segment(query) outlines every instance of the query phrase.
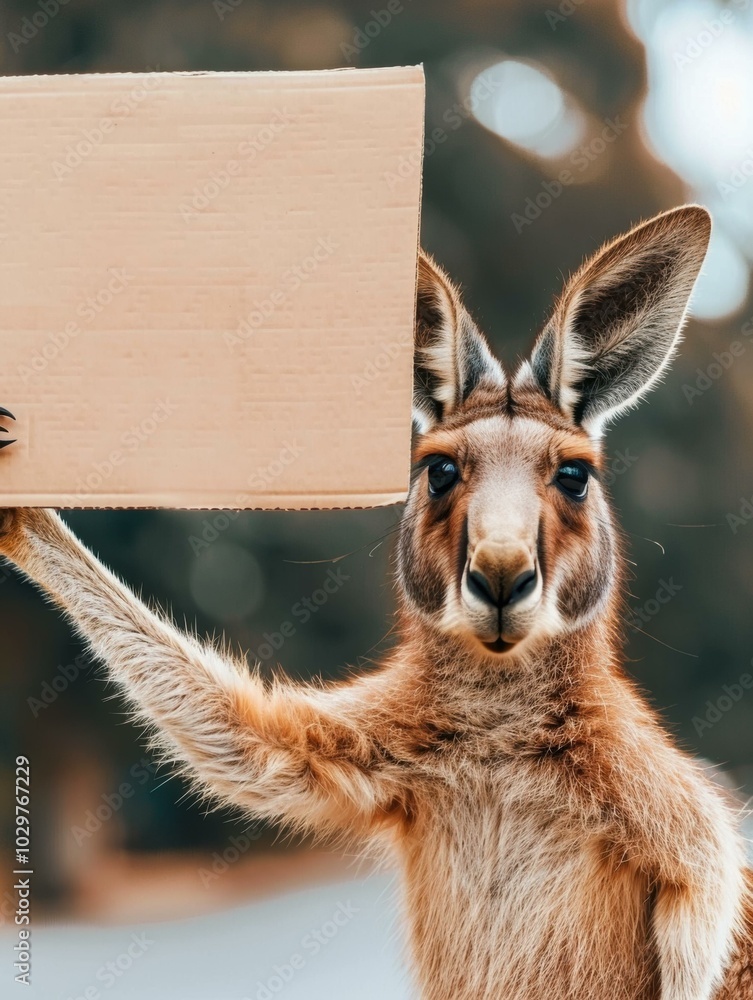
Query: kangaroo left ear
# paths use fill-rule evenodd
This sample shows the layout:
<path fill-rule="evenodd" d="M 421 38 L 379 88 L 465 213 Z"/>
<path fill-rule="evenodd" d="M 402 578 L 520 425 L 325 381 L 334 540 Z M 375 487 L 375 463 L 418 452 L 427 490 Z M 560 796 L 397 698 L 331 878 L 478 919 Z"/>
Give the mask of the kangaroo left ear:
<path fill-rule="evenodd" d="M 711 217 L 704 207 L 689 205 L 660 214 L 599 250 L 569 281 L 551 319 L 537 341 L 530 360 L 521 370 L 517 379 L 530 381 L 531 375 L 545 393 L 565 414 L 595 437 L 600 435 L 606 422 L 636 403 L 662 375 L 678 344 L 690 296 L 707 250 L 711 228 Z"/>
<path fill-rule="evenodd" d="M 418 258 L 415 336 L 413 418 L 418 430 L 423 433 L 456 411 L 474 391 L 483 387 L 503 387 L 506 381 L 500 363 L 492 356 L 487 344 L 463 305 L 458 291 L 446 274 L 426 252 L 421 251 Z"/>

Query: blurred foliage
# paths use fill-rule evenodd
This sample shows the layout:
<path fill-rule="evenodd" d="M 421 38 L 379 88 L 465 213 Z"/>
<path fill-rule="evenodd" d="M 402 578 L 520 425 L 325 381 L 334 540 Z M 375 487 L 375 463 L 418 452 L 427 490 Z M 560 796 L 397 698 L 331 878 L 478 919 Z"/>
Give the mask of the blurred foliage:
<path fill-rule="evenodd" d="M 588 0 L 554 27 L 546 13 L 559 6 L 552 0 L 468 0 L 464 3 L 406 1 L 388 25 L 352 55 L 358 35 L 384 0 L 320 3 L 248 0 L 212 4 L 212 0 L 70 0 L 27 44 L 10 44 L 9 37 L 41 4 L 4 0 L 2 73 L 13 74 L 162 70 L 256 70 L 424 63 L 427 76 L 427 133 L 447 126 L 445 114 L 462 96 L 459 83 L 477 68 L 506 54 L 535 59 L 549 68 L 596 120 L 620 115 L 630 126 L 593 174 L 568 187 L 535 222 L 518 232 L 511 219 L 549 177 L 546 166 L 467 119 L 426 157 L 423 196 L 423 242 L 463 284 L 468 304 L 504 360 L 511 364 L 526 351 L 563 279 L 590 251 L 640 218 L 687 198 L 680 180 L 646 150 L 636 121 L 645 86 L 643 50 L 612 3 Z M 611 487 L 624 524 L 634 577 L 630 605 L 641 610 L 639 628 L 629 631 L 629 668 L 687 746 L 753 782 L 753 694 L 746 695 L 700 736 L 692 721 L 751 668 L 751 596 L 753 589 L 753 523 L 732 532 L 726 520 L 753 491 L 750 449 L 753 408 L 748 388 L 753 372 L 753 351 L 742 357 L 690 405 L 683 390 L 739 333 L 749 309 L 720 325 L 690 324 L 683 353 L 659 392 L 610 432 L 607 448 L 627 466 Z M 278 661 L 296 678 L 342 676 L 349 666 L 364 667 L 391 641 L 390 555 L 399 509 L 353 512 L 243 513 L 227 521 L 211 544 L 198 550 L 194 540 L 218 530 L 213 514 L 160 511 L 70 513 L 71 526 L 126 580 L 202 632 L 224 630 L 233 646 L 259 653 L 284 621 L 293 621 L 295 633 L 262 661 L 266 672 Z M 59 801 L 80 762 L 96 760 L 103 792 L 115 788 L 143 754 L 141 735 L 124 717 L 124 705 L 102 686 L 98 669 L 85 669 L 36 714 L 28 707 L 82 651 L 69 629 L 29 585 L 0 570 L 2 645 L 0 739 L 5 763 L 24 752 L 33 762 L 36 800 L 50 856 L 58 857 L 74 817 Z M 185 799 L 179 781 L 156 779 L 136 788 L 117 819 L 120 840 L 132 849 L 163 849 L 223 843 L 243 823 L 221 812 L 207 816 Z M 318 589 L 333 569 L 343 582 L 307 620 L 293 609 Z M 662 580 L 671 581 L 676 596 L 649 613 Z M 2 794 L 0 815 L 9 826 L 10 794 Z M 62 887 L 48 874 L 50 893 Z"/>

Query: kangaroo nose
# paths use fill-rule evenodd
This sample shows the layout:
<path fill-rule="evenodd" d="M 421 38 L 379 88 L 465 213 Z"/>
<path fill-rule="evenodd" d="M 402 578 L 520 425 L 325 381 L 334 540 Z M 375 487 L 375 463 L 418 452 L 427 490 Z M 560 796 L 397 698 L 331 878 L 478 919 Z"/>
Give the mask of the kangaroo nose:
<path fill-rule="evenodd" d="M 474 595 L 483 601 L 492 605 L 497 606 L 499 602 L 499 598 L 497 590 L 483 574 L 477 570 L 469 570 L 468 575 L 468 582 L 469 588 Z"/>
<path fill-rule="evenodd" d="M 516 604 L 532 593 L 537 584 L 538 576 L 536 567 L 532 562 L 529 553 L 519 550 L 513 553 L 505 553 L 506 558 L 500 559 L 500 553 L 489 547 L 486 547 L 472 558 L 467 573 L 467 585 L 469 590 L 478 599 L 491 606 L 499 608 Z"/>
<path fill-rule="evenodd" d="M 537 573 L 535 568 L 522 572 L 513 582 L 506 603 L 509 605 L 516 603 L 526 597 L 535 589 L 537 581 Z"/>

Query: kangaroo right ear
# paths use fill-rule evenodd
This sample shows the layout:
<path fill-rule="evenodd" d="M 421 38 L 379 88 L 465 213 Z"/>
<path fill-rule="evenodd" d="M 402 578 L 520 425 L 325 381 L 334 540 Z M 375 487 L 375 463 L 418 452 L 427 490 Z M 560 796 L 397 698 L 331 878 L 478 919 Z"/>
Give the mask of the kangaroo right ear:
<path fill-rule="evenodd" d="M 418 262 L 415 337 L 413 418 L 420 432 L 424 432 L 458 409 L 480 384 L 504 387 L 505 377 L 501 366 L 491 353 L 484 339 L 462 304 L 459 293 L 446 274 L 426 253 L 420 250 Z"/>
<path fill-rule="evenodd" d="M 517 376 L 523 382 L 533 377 L 541 390 L 574 422 L 598 438 L 606 422 L 636 403 L 661 376 L 677 347 L 690 296 L 707 250 L 711 227 L 710 214 L 700 206 L 690 205 L 662 213 L 605 246 L 581 268 L 567 284 L 553 316 L 536 343 L 531 358 Z"/>

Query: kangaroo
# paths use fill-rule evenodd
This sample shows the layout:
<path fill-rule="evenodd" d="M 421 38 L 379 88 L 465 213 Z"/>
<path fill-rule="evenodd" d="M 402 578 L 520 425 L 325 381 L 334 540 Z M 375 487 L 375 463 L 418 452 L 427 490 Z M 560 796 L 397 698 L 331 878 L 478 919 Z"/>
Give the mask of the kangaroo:
<path fill-rule="evenodd" d="M 412 960 L 422 1000 L 753 1000 L 753 876 L 746 865 L 736 806 L 675 743 L 621 668 L 623 547 L 601 479 L 603 429 L 659 380 L 677 345 L 691 293 L 707 249 L 711 222 L 703 207 L 686 206 L 659 215 L 602 248 L 567 284 L 529 359 L 509 376 L 491 353 L 445 272 L 423 253 L 418 263 L 413 470 L 397 548 L 398 644 L 378 670 L 326 686 L 264 681 L 253 670 L 152 612 L 75 538 L 54 512 L 28 509 L 0 510 L 0 550 L 63 608 L 153 733 L 167 759 L 187 770 L 201 792 L 254 814 L 320 833 L 357 836 L 391 851 L 400 865 Z"/>

